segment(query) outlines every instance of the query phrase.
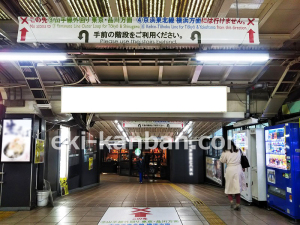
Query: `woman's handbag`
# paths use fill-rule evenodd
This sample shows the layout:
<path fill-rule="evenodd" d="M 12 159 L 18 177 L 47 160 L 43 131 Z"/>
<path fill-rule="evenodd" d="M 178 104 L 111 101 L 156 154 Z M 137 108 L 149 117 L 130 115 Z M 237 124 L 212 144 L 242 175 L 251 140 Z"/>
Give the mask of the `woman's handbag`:
<path fill-rule="evenodd" d="M 241 165 L 243 169 L 251 167 L 250 166 L 249 162 L 246 156 L 242 154 L 244 153 L 240 150 L 241 154 Z"/>

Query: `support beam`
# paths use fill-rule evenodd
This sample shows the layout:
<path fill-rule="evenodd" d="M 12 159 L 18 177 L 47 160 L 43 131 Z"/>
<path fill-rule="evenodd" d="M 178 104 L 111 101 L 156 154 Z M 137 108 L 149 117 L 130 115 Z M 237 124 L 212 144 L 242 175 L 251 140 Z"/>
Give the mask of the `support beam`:
<path fill-rule="evenodd" d="M 300 35 L 300 24 L 298 24 L 298 26 L 294 28 L 292 32 L 290 34 L 290 38 L 292 39 Z"/>
<path fill-rule="evenodd" d="M 233 0 L 224 0 L 217 15 L 217 17 L 225 18 L 227 15 L 229 11 L 231 6 L 235 1 Z"/>
<path fill-rule="evenodd" d="M 233 68 L 233 66 L 229 66 L 225 71 L 220 81 L 221 85 L 222 84 L 225 82 Z"/>
<path fill-rule="evenodd" d="M 258 81 L 264 74 L 269 68 L 269 66 L 268 66 L 272 61 L 272 59 L 268 61 L 265 65 L 260 67 L 260 68 L 251 79 L 249 82 L 252 83 L 257 83 Z"/>
<path fill-rule="evenodd" d="M 189 83 L 194 84 L 196 84 L 198 81 L 198 79 L 203 68 L 203 66 L 196 66 L 193 73 L 192 74 L 189 79 Z"/>
<path fill-rule="evenodd" d="M 86 121 L 87 125 L 87 130 L 90 130 L 91 129 L 90 124 L 94 115 L 94 113 L 92 113 L 88 115 L 87 122 Z"/>
<path fill-rule="evenodd" d="M 291 90 L 290 88 L 287 92 L 278 91 L 279 88 L 283 81 L 291 66 L 299 62 L 300 61 L 300 57 L 295 60 L 291 61 L 286 68 L 278 82 L 271 95 L 263 110 L 262 118 L 263 117 L 272 117 L 277 114 L 277 113 L 279 109 L 282 105 L 285 100 L 288 96 L 288 95 Z M 290 85 L 293 86 L 294 84 Z"/>
<path fill-rule="evenodd" d="M 6 88 L 0 87 L 0 92 L 3 100 L 6 100 L 8 96 L 7 97 L 7 93 L 5 89 Z"/>
<path fill-rule="evenodd" d="M 173 1 L 169 0 L 162 0 L 165 1 L 164 15 L 162 16 L 167 17 L 172 16 L 170 14 L 171 10 L 171 6 Z"/>
<path fill-rule="evenodd" d="M 128 79 L 128 74 L 127 67 L 125 66 L 123 66 L 123 72 L 125 83 L 127 84 L 129 80 Z"/>
<path fill-rule="evenodd" d="M 284 0 L 271 0 L 263 10 L 259 16 L 259 28 L 261 28 L 263 26 L 273 13 L 279 6 L 283 1 Z"/>
<path fill-rule="evenodd" d="M 117 9 L 116 0 L 109 0 L 109 4 L 111 9 L 112 17 L 119 17 L 119 14 Z"/>
<path fill-rule="evenodd" d="M 113 120 L 117 117 L 121 122 L 121 120 L 126 121 L 124 120 L 137 121 L 168 121 L 172 120 L 173 121 L 188 121 L 192 120 L 197 121 L 216 121 L 231 122 L 239 120 L 244 118 L 245 111 L 245 107 L 241 103 L 241 105 L 238 109 L 243 110 L 241 111 L 221 113 L 172 113 L 168 114 L 164 113 L 141 113 L 143 114 L 135 113 L 119 113 L 115 114 L 105 113 L 98 114 L 98 117 L 101 117 L 101 120 Z M 227 104 L 231 104 L 230 100 Z M 232 102 L 236 105 L 236 102 Z M 144 128 L 140 128 L 141 131 Z"/>
<path fill-rule="evenodd" d="M 159 70 L 158 83 L 161 84 L 162 83 L 163 71 L 163 66 L 159 66 Z"/>
<path fill-rule="evenodd" d="M 14 45 L 17 44 L 16 40 L 10 37 L 5 31 L 0 28 L 0 34 L 6 38 L 8 40 Z"/>
<path fill-rule="evenodd" d="M 94 70 L 92 66 L 81 66 L 80 68 L 85 71 L 85 72 L 87 75 L 87 79 L 90 83 L 95 84 L 100 84 L 101 82 L 99 80 L 97 75 Z"/>
<path fill-rule="evenodd" d="M 290 34 L 259 34 L 259 39 L 262 40 L 269 40 L 280 41 L 284 41 L 290 39 Z"/>
<path fill-rule="evenodd" d="M 260 34 L 259 37 L 260 41 L 264 43 L 268 43 L 268 45 L 277 46 L 277 48 L 281 48 L 283 45 L 285 41 L 290 40 L 290 34 Z"/>

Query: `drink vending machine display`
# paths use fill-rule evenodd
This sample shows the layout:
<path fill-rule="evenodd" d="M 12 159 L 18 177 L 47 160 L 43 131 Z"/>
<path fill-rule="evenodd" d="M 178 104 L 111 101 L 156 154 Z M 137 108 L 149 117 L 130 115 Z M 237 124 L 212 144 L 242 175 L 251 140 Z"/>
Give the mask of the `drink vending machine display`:
<path fill-rule="evenodd" d="M 241 193 L 241 197 L 245 200 L 250 203 L 254 200 L 258 202 L 266 202 L 266 195 L 265 191 L 266 187 L 265 174 L 265 164 L 264 141 L 264 130 L 260 128 L 256 129 L 251 129 L 238 131 L 234 132 L 233 138 L 235 143 L 237 147 L 241 149 L 244 155 L 246 155 L 250 164 L 250 168 L 245 169 L 246 185 L 247 189 Z"/>
<path fill-rule="evenodd" d="M 300 194 L 299 190 L 300 184 L 300 165 L 299 158 L 300 160 L 299 137 L 299 123 L 288 123 L 265 128 L 265 142 L 266 164 L 267 196 L 267 202 L 270 207 L 280 211 L 295 219 L 300 219 Z"/>

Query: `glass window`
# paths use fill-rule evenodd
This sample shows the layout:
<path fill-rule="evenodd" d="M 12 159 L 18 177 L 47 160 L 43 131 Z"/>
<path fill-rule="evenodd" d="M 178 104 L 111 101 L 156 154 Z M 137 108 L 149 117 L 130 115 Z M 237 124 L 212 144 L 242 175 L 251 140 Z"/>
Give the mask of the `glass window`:
<path fill-rule="evenodd" d="M 113 149 L 108 149 L 104 151 L 104 162 L 115 162 L 119 160 L 118 157 L 119 159 L 119 150 Z"/>

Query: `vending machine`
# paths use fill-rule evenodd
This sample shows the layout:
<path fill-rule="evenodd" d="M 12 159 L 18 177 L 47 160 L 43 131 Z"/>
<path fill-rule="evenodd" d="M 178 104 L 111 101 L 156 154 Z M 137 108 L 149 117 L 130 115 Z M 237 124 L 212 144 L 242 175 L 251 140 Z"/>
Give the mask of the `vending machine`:
<path fill-rule="evenodd" d="M 265 191 L 266 187 L 266 183 L 265 178 L 266 175 L 265 166 L 264 137 L 264 129 L 250 129 L 248 130 L 243 130 L 234 132 L 233 138 L 235 143 L 238 148 L 242 150 L 243 154 L 246 155 L 250 164 L 250 168 L 245 169 L 246 185 L 247 189 L 241 193 L 241 197 L 248 202 L 251 203 L 253 199 L 259 202 L 264 202 L 267 200 Z"/>
<path fill-rule="evenodd" d="M 299 190 L 300 184 L 300 164 L 299 159 L 300 159 L 299 136 L 299 123 L 289 123 L 287 124 L 278 125 L 265 128 L 265 142 L 266 158 L 267 200 L 269 206 L 295 219 L 300 219 L 300 194 Z"/>

